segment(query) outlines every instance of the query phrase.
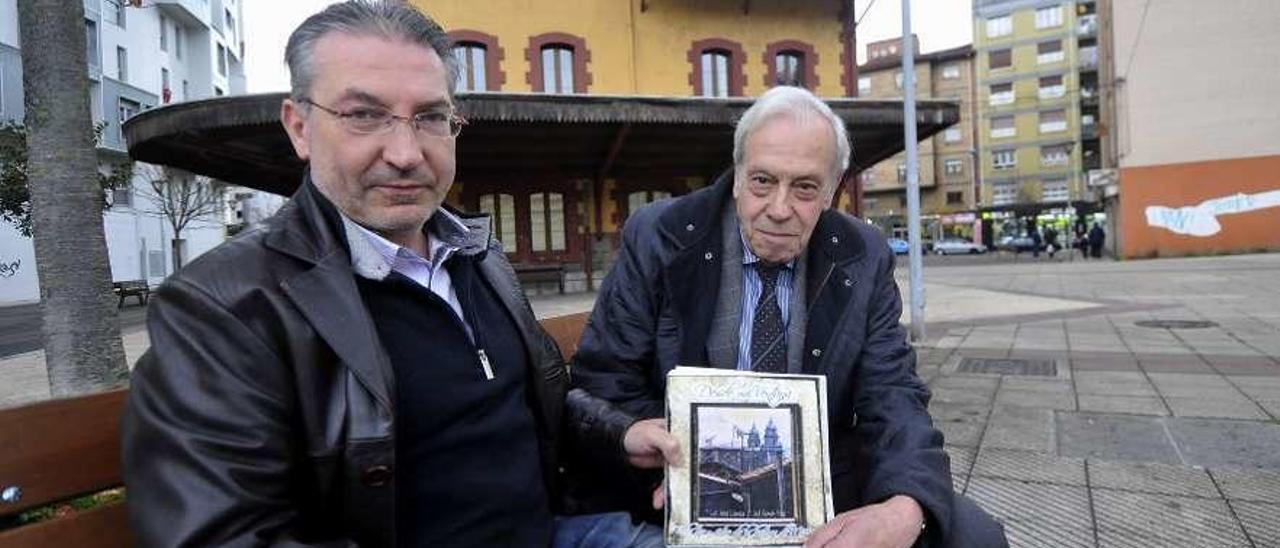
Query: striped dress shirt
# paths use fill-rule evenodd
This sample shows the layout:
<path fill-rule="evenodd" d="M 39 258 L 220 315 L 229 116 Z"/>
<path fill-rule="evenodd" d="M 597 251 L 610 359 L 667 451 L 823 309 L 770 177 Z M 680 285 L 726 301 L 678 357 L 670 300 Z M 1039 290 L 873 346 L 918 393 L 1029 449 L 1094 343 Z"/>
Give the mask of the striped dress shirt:
<path fill-rule="evenodd" d="M 743 253 L 743 285 L 741 305 L 741 316 L 739 327 L 737 370 L 744 371 L 751 371 L 751 340 L 753 327 L 754 313 L 764 287 L 755 265 L 761 261 L 752 251 L 744 235 L 740 231 Z M 779 269 L 776 290 L 776 298 L 782 314 L 784 333 L 789 324 L 790 303 L 795 267 L 794 259 Z"/>

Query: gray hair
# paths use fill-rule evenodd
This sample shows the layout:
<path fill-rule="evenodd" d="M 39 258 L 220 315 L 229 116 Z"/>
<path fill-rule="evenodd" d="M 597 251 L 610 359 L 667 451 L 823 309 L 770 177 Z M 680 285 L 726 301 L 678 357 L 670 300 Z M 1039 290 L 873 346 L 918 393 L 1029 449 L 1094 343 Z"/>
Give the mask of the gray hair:
<path fill-rule="evenodd" d="M 849 164 L 851 153 L 851 146 L 845 124 L 832 110 L 827 104 L 805 89 L 791 86 L 777 86 L 767 91 L 750 107 L 744 113 L 736 125 L 734 136 L 733 158 L 735 170 L 742 168 L 745 154 L 745 143 L 748 137 L 767 121 L 778 116 L 788 116 L 800 121 L 807 122 L 816 116 L 826 121 L 832 129 L 836 152 L 832 170 L 833 180 L 830 191 L 835 189 L 843 172 Z"/>
<path fill-rule="evenodd" d="M 452 53 L 452 42 L 439 24 L 413 7 L 396 0 L 348 0 L 330 6 L 306 19 L 290 36 L 285 51 L 285 61 L 291 73 L 291 98 L 296 102 L 308 97 L 315 76 L 312 64 L 312 54 L 318 41 L 330 32 L 339 32 L 359 36 L 373 36 L 413 43 L 434 51 L 444 63 L 449 96 L 453 97 L 459 65 Z"/>

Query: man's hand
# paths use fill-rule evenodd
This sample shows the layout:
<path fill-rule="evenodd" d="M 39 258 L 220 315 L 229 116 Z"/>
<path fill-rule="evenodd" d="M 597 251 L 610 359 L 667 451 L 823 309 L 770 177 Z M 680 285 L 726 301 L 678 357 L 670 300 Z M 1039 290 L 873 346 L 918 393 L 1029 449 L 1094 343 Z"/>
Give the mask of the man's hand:
<path fill-rule="evenodd" d="M 625 432 L 623 443 L 630 464 L 639 468 L 657 468 L 665 465 L 680 466 L 681 452 L 678 440 L 667 431 L 665 419 L 654 419 L 637 421 Z M 654 490 L 652 503 L 655 509 L 661 509 L 665 501 L 665 482 Z"/>
<path fill-rule="evenodd" d="M 921 532 L 924 516 L 922 509 L 916 501 L 908 496 L 898 495 L 878 504 L 870 505 L 843 513 L 813 533 L 805 544 L 805 548 L 841 548 L 845 547 L 908 548 L 914 543 Z"/>

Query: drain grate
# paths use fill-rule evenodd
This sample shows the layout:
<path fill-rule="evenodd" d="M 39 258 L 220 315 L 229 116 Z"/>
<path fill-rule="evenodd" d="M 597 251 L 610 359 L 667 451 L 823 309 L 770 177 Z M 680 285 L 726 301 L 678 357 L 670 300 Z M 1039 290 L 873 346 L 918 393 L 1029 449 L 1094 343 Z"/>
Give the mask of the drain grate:
<path fill-rule="evenodd" d="M 957 373 L 973 373 L 1032 376 L 1057 376 L 1056 361 L 1048 359 L 1002 358 L 979 358 L 963 357 L 957 368 Z"/>
<path fill-rule="evenodd" d="M 1196 320 L 1157 320 L 1140 320 L 1135 322 L 1135 325 L 1142 327 L 1164 329 L 1198 329 L 1218 327 L 1217 322 Z"/>

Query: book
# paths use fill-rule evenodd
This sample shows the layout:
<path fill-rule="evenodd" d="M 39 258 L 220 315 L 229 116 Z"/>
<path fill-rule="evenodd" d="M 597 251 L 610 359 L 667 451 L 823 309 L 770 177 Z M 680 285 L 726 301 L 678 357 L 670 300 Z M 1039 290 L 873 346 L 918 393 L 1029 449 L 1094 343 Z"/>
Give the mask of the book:
<path fill-rule="evenodd" d="M 829 464 L 826 378 L 822 376 L 756 373 L 717 369 L 678 367 L 669 372 L 667 383 L 667 418 L 670 431 L 681 442 L 683 463 L 667 466 L 666 542 L 670 546 L 793 546 L 802 544 L 813 531 L 834 517 Z"/>

